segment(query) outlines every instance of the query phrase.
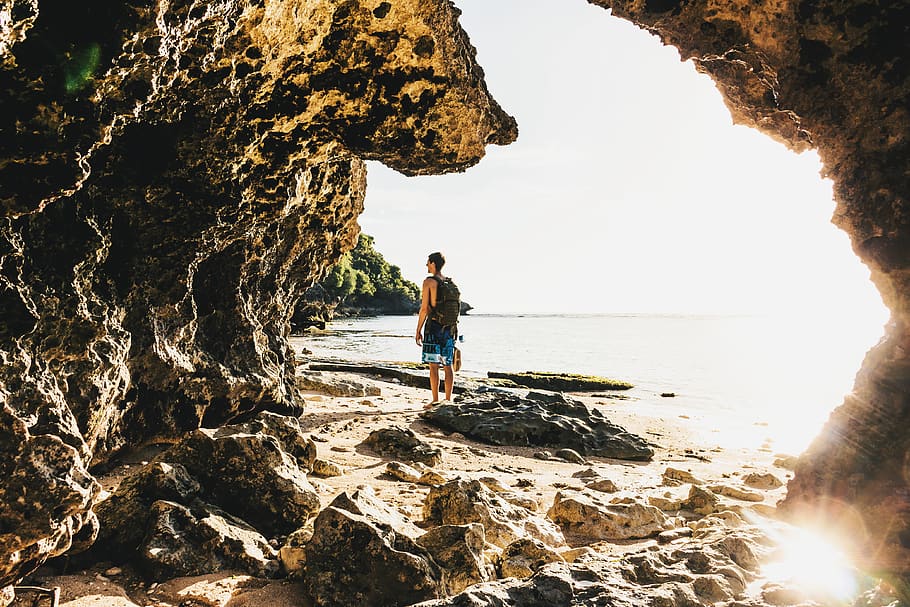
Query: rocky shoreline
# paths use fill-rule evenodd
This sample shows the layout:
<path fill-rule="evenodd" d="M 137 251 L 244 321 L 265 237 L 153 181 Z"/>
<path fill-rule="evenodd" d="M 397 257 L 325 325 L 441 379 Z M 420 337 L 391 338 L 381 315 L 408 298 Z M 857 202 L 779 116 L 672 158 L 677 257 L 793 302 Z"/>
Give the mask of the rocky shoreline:
<path fill-rule="evenodd" d="M 97 509 L 102 533 L 89 552 L 49 562 L 22 585 L 61 589 L 62 606 L 131 607 L 277 605 L 352 606 L 388 605 L 459 606 L 658 605 L 662 606 L 831 604 L 832 596 L 797 581 L 771 578 L 767 572 L 783 555 L 790 526 L 775 517 L 775 504 L 785 495 L 791 459 L 767 449 L 728 451 L 715 446 L 687 419 L 655 416 L 637 403 L 605 400 L 585 393 L 538 392 L 461 380 L 461 393 L 453 403 L 424 412 L 427 391 L 401 380 L 421 373 L 405 365 L 334 366 L 312 359 L 298 367 L 300 397 L 307 403 L 299 417 L 263 413 L 242 423 L 192 432 L 173 444 L 157 444 L 125 456 L 98 478 L 109 495 Z M 14 605 L 30 605 L 35 591 L 21 591 Z M 888 604 L 877 594 L 862 604 Z M 867 580 L 869 597 L 879 591 Z"/>

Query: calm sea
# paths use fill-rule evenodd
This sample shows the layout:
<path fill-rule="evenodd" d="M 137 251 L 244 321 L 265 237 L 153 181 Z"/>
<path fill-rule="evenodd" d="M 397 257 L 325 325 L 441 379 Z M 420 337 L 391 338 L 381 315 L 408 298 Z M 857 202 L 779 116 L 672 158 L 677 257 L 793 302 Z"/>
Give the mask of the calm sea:
<path fill-rule="evenodd" d="M 819 317 L 785 319 L 767 316 L 676 315 L 624 314 L 614 315 L 471 315 L 460 319 L 464 375 L 483 375 L 488 371 L 547 371 L 592 374 L 630 381 L 636 387 L 627 393 L 632 408 L 637 402 L 657 408 L 668 415 L 731 421 L 768 428 L 761 431 L 777 438 L 781 448 L 801 449 L 818 430 L 828 415 L 850 390 L 865 352 L 881 337 L 881 327 L 851 329 Z M 420 350 L 413 341 L 417 317 L 385 316 L 332 322 L 325 333 L 292 339 L 294 348 L 308 347 L 318 355 L 354 360 L 419 361 Z M 662 398 L 660 393 L 675 393 L 674 398 Z"/>

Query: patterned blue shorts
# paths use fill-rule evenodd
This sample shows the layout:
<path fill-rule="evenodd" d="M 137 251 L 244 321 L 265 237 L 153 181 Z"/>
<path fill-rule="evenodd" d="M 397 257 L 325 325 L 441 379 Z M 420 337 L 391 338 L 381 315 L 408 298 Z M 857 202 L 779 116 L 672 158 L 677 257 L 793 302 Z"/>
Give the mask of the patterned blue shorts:
<path fill-rule="evenodd" d="M 433 363 L 445 366 L 451 366 L 453 362 L 455 345 L 454 338 L 450 328 L 444 327 L 437 322 L 432 320 L 428 320 L 425 326 L 424 331 L 422 355 L 421 360 L 425 363 Z"/>

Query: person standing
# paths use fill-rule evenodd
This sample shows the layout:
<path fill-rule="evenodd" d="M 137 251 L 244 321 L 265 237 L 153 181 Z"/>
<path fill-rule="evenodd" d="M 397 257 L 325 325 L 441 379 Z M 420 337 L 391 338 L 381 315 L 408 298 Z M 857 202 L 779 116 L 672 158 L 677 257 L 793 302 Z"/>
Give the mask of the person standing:
<path fill-rule="evenodd" d="M 439 251 L 429 254 L 426 264 L 429 275 L 423 282 L 420 308 L 415 338 L 417 345 L 422 347 L 421 361 L 429 364 L 429 377 L 432 399 L 424 408 L 430 408 L 440 403 L 439 396 L 439 367 L 444 366 L 444 380 L 445 400 L 450 402 L 454 381 L 453 363 L 455 354 L 455 339 L 457 335 L 457 323 L 445 324 L 439 309 L 442 303 L 440 293 L 450 285 L 455 286 L 441 273 L 446 259 Z"/>

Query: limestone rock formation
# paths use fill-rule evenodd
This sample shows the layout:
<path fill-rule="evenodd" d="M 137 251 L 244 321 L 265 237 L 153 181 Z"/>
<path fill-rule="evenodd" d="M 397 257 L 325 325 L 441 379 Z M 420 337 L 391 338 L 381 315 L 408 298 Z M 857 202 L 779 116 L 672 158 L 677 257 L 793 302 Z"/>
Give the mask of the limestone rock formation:
<path fill-rule="evenodd" d="M 440 405 L 422 413 L 422 417 L 435 425 L 487 443 L 498 445 L 536 446 L 572 449 L 582 454 L 641 461 L 651 460 L 654 451 L 647 441 L 612 423 L 596 409 L 590 409 L 582 402 L 559 393 L 550 394 L 530 392 L 525 397 L 499 390 L 478 390 L 459 397 L 457 403 Z M 572 459 L 583 465 L 584 461 L 576 452 Z"/>
<path fill-rule="evenodd" d="M 0 360 L 0 589 L 79 540 L 92 541 L 99 487 L 87 470 L 122 448 L 159 436 L 175 436 L 203 425 L 211 427 L 256 411 L 297 412 L 293 356 L 286 340 L 295 302 L 355 240 L 365 187 L 365 160 L 373 158 L 409 175 L 463 170 L 482 158 L 486 144 L 514 141 L 517 127 L 489 95 L 455 8 L 448 1 L 236 0 L 214 3 L 2 0 L 0 14 Z"/>

